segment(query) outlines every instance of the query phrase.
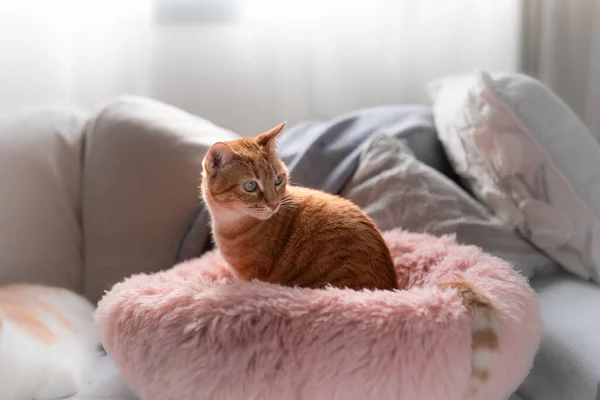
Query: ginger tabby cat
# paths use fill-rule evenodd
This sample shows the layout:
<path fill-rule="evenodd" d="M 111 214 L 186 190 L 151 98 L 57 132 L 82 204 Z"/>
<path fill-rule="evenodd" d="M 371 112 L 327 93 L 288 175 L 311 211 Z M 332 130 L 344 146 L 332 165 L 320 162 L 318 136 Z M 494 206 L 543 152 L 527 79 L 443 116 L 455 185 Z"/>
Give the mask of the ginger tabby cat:
<path fill-rule="evenodd" d="M 353 289 L 398 289 L 396 272 L 388 249 L 377 227 L 356 205 L 342 198 L 316 190 L 290 185 L 287 168 L 276 154 L 276 138 L 283 128 L 282 124 L 256 137 L 216 143 L 209 149 L 204 160 L 201 188 L 203 199 L 210 213 L 214 239 L 224 258 L 238 277 L 244 280 L 256 279 L 286 286 L 322 288 L 328 285 Z M 491 302 L 468 282 L 450 282 L 438 285 L 440 291 L 455 290 L 472 316 L 472 341 L 471 372 L 466 387 L 464 399 L 471 398 L 490 377 L 493 361 L 498 354 L 499 336 L 497 313 Z"/>
<path fill-rule="evenodd" d="M 204 160 L 201 188 L 203 199 L 210 213 L 213 237 L 224 258 L 239 278 L 245 280 L 255 279 L 280 285 L 313 288 L 322 288 L 328 285 L 341 288 L 359 289 L 398 289 L 397 277 L 389 251 L 378 229 L 366 214 L 348 200 L 316 190 L 290 185 L 288 169 L 276 153 L 276 136 L 284 129 L 282 124 L 256 137 L 216 143 L 209 149 Z"/>

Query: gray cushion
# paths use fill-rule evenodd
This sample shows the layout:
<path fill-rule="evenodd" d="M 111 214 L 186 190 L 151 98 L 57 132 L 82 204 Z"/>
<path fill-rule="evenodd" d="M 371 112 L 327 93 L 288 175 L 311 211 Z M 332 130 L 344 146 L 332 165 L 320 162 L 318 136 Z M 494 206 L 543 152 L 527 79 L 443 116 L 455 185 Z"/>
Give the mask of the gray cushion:
<path fill-rule="evenodd" d="M 455 234 L 459 242 L 479 246 L 485 251 L 505 260 L 526 276 L 530 277 L 537 274 L 549 274 L 558 270 L 558 265 L 522 238 L 517 232 L 491 213 L 456 184 L 438 171 L 419 161 L 404 141 L 381 133 L 373 137 L 368 143 L 361 155 L 358 167 L 342 192 L 342 196 L 350 199 L 367 213 L 382 230 L 386 230 L 399 227 L 416 232 L 424 232 L 438 235 Z"/>

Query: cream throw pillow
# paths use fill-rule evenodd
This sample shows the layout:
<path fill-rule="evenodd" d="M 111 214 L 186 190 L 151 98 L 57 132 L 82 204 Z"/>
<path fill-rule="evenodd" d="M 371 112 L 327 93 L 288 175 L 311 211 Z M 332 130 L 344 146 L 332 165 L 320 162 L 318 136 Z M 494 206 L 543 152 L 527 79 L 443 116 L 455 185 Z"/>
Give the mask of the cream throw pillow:
<path fill-rule="evenodd" d="M 600 144 L 571 110 L 546 87 L 534 79 L 518 74 L 490 73 L 480 71 L 471 75 L 441 79 L 431 85 L 435 123 L 440 138 L 458 173 L 468 181 L 474 193 L 498 215 L 519 229 L 524 236 L 569 271 L 583 278 L 600 281 Z"/>

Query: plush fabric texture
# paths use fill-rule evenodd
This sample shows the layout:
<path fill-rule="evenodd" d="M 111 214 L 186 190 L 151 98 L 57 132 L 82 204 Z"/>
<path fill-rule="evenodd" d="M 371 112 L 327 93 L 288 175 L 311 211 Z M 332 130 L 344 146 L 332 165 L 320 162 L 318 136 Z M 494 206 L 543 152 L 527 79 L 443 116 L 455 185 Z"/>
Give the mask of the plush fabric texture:
<path fill-rule="evenodd" d="M 97 329 L 107 351 L 132 389 L 144 400 L 259 399 L 361 399 L 441 400 L 461 398 L 470 370 L 471 320 L 461 300 L 454 291 L 440 292 L 435 285 L 442 282 L 466 280 L 478 285 L 497 307 L 501 329 L 499 356 L 496 360 L 491 378 L 474 399 L 505 400 L 519 385 L 529 370 L 540 339 L 541 325 L 536 297 L 525 278 L 501 260 L 483 253 L 477 247 L 457 245 L 452 237 L 438 237 L 395 230 L 384 235 L 393 255 L 401 286 L 408 290 L 364 292 L 335 289 L 316 290 L 284 287 L 260 282 L 243 282 L 232 278 L 218 252 L 211 252 L 166 271 L 150 275 L 136 275 L 114 286 L 100 301 L 96 314 Z"/>
<path fill-rule="evenodd" d="M 101 109 L 87 126 L 84 166 L 84 185 L 82 194 L 85 270 L 83 283 L 85 296 L 96 302 L 113 284 L 134 273 L 158 271 L 173 266 L 173 257 L 181 234 L 198 204 L 198 187 L 202 161 L 208 148 L 216 141 L 238 139 L 238 135 L 176 108 L 153 100 L 129 96 L 124 96 L 111 102 Z"/>
<path fill-rule="evenodd" d="M 519 229 L 525 237 L 569 271 L 583 278 L 600 282 L 600 143 L 565 104 L 540 82 L 520 74 L 489 73 L 480 71 L 472 75 L 443 79 L 432 85 L 433 107 L 438 134 L 457 172 L 469 181 L 474 193 L 498 215 Z"/>
<path fill-rule="evenodd" d="M 436 235 L 455 234 L 459 243 L 475 245 L 507 262 L 527 277 L 538 276 L 557 272 L 560 268 L 557 263 L 539 251 L 522 237 L 514 228 L 494 215 L 485 207 L 443 174 L 418 160 L 404 141 L 384 134 L 378 134 L 373 137 L 363 151 L 357 168 L 341 194 L 355 203 L 369 215 L 381 230 L 386 230 L 399 226 L 412 232 L 432 233 Z"/>
<path fill-rule="evenodd" d="M 0 284 L 23 282 L 39 283 L 67 288 L 74 291 L 80 291 L 83 269 L 80 195 L 82 174 L 83 127 L 87 118 L 86 114 L 78 108 L 70 107 L 49 106 L 45 107 L 26 108 L 0 115 Z"/>

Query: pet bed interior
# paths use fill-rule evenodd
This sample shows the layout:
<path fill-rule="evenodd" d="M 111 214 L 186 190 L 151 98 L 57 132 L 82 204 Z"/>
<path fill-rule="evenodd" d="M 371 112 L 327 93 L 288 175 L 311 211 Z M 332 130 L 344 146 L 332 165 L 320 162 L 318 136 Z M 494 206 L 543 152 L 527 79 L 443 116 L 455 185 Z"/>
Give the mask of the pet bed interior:
<path fill-rule="evenodd" d="M 114 286 L 102 299 L 96 313 L 96 324 L 105 348 L 132 389 L 144 400 L 255 399 L 379 399 L 427 400 L 461 399 L 470 373 L 471 358 L 471 317 L 455 291 L 440 292 L 436 284 L 463 280 L 473 283 L 491 299 L 499 314 L 500 332 L 499 351 L 489 379 L 473 399 L 504 400 L 516 389 L 529 371 L 540 339 L 541 324 L 536 297 L 526 280 L 508 264 L 473 247 L 456 244 L 453 237 L 438 237 L 395 230 L 383 233 L 393 257 L 402 291 L 356 291 L 331 288 L 319 290 L 283 287 L 261 282 L 243 282 L 233 278 L 219 254 L 214 251 L 165 271 L 149 275 L 136 275 Z"/>

